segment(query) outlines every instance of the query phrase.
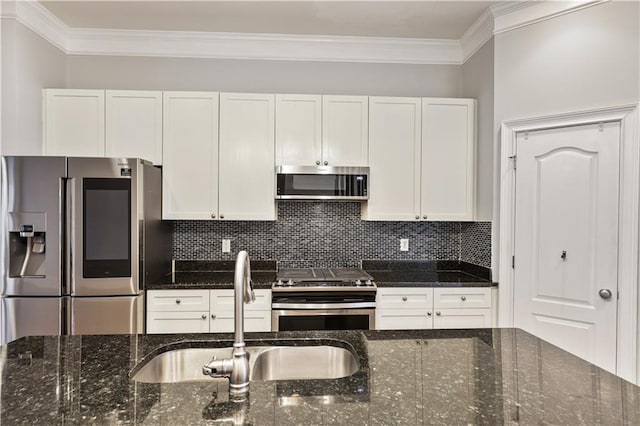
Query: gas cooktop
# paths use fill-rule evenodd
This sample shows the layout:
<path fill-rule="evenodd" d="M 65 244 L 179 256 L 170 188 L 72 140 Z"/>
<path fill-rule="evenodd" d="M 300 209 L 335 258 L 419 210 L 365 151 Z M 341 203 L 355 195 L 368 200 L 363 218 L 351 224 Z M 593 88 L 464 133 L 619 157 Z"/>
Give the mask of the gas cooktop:
<path fill-rule="evenodd" d="M 321 290 L 325 291 L 338 290 L 362 290 L 375 291 L 376 286 L 373 281 L 373 277 L 361 269 L 355 268 L 285 268 L 279 270 L 276 276 L 276 281 L 271 288 L 275 291 L 288 291 L 293 289 L 300 290 Z"/>

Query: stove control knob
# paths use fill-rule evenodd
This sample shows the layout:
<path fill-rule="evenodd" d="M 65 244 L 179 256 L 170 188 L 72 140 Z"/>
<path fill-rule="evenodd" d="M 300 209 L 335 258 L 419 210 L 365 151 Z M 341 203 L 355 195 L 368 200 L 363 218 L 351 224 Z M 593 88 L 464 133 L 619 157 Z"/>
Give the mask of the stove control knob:
<path fill-rule="evenodd" d="M 283 284 L 282 280 L 278 280 L 276 284 L 276 286 L 282 286 Z"/>
<path fill-rule="evenodd" d="M 293 286 L 293 282 L 290 278 L 287 283 L 288 286 Z"/>
<path fill-rule="evenodd" d="M 373 284 L 371 280 L 367 280 L 365 284 L 367 286 L 372 286 Z"/>
<path fill-rule="evenodd" d="M 356 286 L 358 286 L 362 285 L 361 279 L 360 281 L 359 279 L 355 281 Z"/>

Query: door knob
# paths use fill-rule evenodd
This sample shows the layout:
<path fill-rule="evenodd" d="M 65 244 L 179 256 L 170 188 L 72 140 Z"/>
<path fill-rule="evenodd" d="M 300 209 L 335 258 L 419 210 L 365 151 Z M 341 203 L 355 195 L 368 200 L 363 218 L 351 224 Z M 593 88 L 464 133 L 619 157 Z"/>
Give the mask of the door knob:
<path fill-rule="evenodd" d="M 602 299 L 609 299 L 612 297 L 612 293 L 611 290 L 607 289 L 601 289 L 600 291 L 599 289 L 599 294 Z"/>
<path fill-rule="evenodd" d="M 562 260 L 566 260 L 567 258 L 567 254 L 566 250 L 563 250 L 561 254 L 561 258 Z"/>

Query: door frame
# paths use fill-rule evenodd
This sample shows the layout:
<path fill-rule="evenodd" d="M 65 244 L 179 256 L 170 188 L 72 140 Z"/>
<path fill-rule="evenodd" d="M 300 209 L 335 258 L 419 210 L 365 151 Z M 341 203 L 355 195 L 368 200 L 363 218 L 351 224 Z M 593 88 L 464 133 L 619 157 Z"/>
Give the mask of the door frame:
<path fill-rule="evenodd" d="M 515 182 L 514 155 L 516 151 L 516 134 L 540 130 L 609 122 L 619 122 L 621 127 L 620 156 L 620 184 L 618 242 L 618 298 L 616 371 L 618 375 L 634 383 L 640 383 L 640 361 L 637 356 L 638 352 L 637 343 L 640 339 L 638 335 L 638 304 L 640 303 L 638 287 L 639 270 L 640 216 L 640 143 L 638 131 L 638 103 L 588 110 L 504 121 L 501 126 L 500 165 L 500 187 L 499 260 L 498 276 L 499 286 L 499 305 L 498 321 L 500 327 L 514 327 L 514 269 L 511 264 L 514 253 L 515 225 Z"/>

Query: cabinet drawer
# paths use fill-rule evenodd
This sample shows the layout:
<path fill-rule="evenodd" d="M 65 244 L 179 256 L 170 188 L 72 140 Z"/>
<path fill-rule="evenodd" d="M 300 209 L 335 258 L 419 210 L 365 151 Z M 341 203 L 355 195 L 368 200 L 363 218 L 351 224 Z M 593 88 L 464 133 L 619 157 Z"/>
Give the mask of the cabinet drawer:
<path fill-rule="evenodd" d="M 244 332 L 254 332 L 271 331 L 271 311 L 244 311 Z M 221 311 L 210 315 L 210 332 L 215 333 L 233 332 L 235 327 L 234 314 L 232 311 Z"/>
<path fill-rule="evenodd" d="M 432 329 L 432 316 L 427 315 L 432 312 L 431 309 L 376 309 L 376 320 L 375 329 L 381 330 L 392 329 L 398 330 L 403 329 Z"/>
<path fill-rule="evenodd" d="M 491 288 L 434 288 L 434 308 L 491 308 Z"/>
<path fill-rule="evenodd" d="M 201 333 L 209 331 L 208 311 L 200 312 L 147 312 L 147 334 L 170 333 Z"/>
<path fill-rule="evenodd" d="M 152 290 L 147 292 L 147 311 L 154 311 L 167 312 L 172 311 L 183 312 L 200 311 L 209 312 L 209 290 Z"/>
<path fill-rule="evenodd" d="M 433 290 L 430 288 L 380 288 L 377 290 L 376 303 L 376 308 L 411 309 L 420 309 L 431 308 L 433 305 Z"/>
<path fill-rule="evenodd" d="M 439 329 L 456 329 L 479 328 L 491 328 L 491 309 L 487 308 L 485 309 L 444 309 L 435 311 L 434 320 L 434 328 Z"/>
<path fill-rule="evenodd" d="M 211 308 L 212 312 L 234 312 L 234 290 L 230 289 L 224 289 L 222 290 L 211 290 Z M 271 290 L 265 289 L 261 289 L 259 290 L 254 290 L 255 296 L 255 302 L 244 305 L 244 311 L 262 311 L 271 310 Z"/>

